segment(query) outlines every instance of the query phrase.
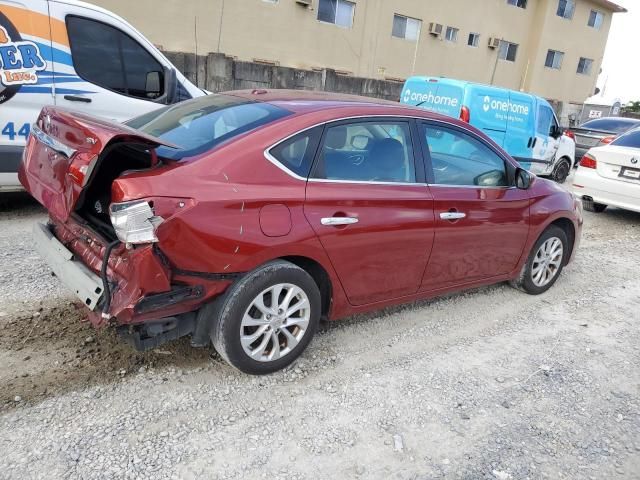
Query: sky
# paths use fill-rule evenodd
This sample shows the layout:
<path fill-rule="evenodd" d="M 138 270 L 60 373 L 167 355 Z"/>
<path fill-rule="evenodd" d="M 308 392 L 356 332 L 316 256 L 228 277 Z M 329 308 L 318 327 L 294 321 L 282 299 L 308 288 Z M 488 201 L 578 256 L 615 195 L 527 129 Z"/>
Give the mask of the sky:
<path fill-rule="evenodd" d="M 638 48 L 640 44 L 639 40 L 640 32 L 640 0 L 612 0 L 616 3 L 628 9 L 628 13 L 618 13 L 614 14 L 602 66 L 602 72 L 597 82 L 598 88 L 605 89 L 604 93 L 605 97 L 619 98 L 624 102 L 640 100 L 640 65 Z"/>

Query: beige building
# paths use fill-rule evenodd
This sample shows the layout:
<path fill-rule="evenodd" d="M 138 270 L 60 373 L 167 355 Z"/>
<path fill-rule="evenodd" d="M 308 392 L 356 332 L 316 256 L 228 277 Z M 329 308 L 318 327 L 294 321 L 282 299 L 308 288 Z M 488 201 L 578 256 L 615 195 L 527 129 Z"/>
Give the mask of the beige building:
<path fill-rule="evenodd" d="M 613 14 L 626 10 L 608 0 L 181 0 L 136 0 L 93 0 L 98 4 L 123 16 L 155 43 L 165 50 L 201 53 L 221 52 L 242 60 L 250 60 L 306 69 L 332 68 L 347 74 L 372 78 L 403 79 L 411 75 L 439 75 L 525 90 L 551 99 L 580 103 L 593 94 L 604 52 Z"/>

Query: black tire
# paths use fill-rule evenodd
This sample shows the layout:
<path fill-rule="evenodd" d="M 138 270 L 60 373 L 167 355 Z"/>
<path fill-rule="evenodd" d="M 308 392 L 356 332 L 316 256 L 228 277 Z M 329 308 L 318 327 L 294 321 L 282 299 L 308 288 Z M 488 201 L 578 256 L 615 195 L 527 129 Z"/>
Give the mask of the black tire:
<path fill-rule="evenodd" d="M 583 198 L 582 201 L 583 209 L 587 211 L 597 213 L 601 213 L 605 211 L 607 207 L 607 205 L 605 204 L 597 203 L 590 199 L 587 199 Z"/>
<path fill-rule="evenodd" d="M 218 305 L 212 304 L 210 311 L 219 313 L 212 319 L 211 338 L 214 348 L 230 365 L 245 373 L 257 375 L 268 374 L 284 368 L 293 362 L 306 348 L 316 331 L 321 314 L 321 295 L 317 284 L 307 272 L 294 264 L 283 260 L 277 260 L 268 263 L 249 273 L 232 285 Z M 308 300 L 310 317 L 306 330 L 293 349 L 276 360 L 270 361 L 257 361 L 244 351 L 241 341 L 242 318 L 258 296 L 268 288 L 279 284 L 290 284 L 302 289 Z M 283 333 L 275 333 L 278 338 L 283 338 Z M 266 344 L 274 348 L 271 340 Z M 285 337 L 283 341 L 286 346 L 287 341 Z M 280 331 L 274 327 L 275 332 Z"/>
<path fill-rule="evenodd" d="M 569 247 L 567 237 L 563 229 L 555 225 L 551 225 L 544 231 L 534 245 L 518 278 L 514 279 L 509 283 L 514 287 L 532 295 L 538 295 L 547 291 L 558 279 L 567 260 L 567 256 L 569 253 Z M 562 256 L 559 266 L 550 281 L 543 286 L 539 286 L 534 283 L 532 272 L 534 262 L 537 253 L 543 244 L 554 237 L 558 238 L 562 244 Z"/>
<path fill-rule="evenodd" d="M 568 159 L 563 157 L 558 162 L 554 168 L 551 177 L 552 180 L 560 184 L 564 183 L 569 175 L 571 171 L 571 164 Z"/>

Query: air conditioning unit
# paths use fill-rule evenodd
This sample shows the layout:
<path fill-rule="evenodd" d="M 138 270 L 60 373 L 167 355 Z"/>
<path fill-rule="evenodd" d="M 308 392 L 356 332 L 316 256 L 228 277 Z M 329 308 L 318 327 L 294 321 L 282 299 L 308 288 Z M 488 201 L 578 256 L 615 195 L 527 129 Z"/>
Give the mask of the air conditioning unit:
<path fill-rule="evenodd" d="M 443 29 L 443 25 L 441 24 L 431 22 L 429 25 L 429 32 L 431 35 L 438 36 L 438 37 L 442 35 Z"/>
<path fill-rule="evenodd" d="M 296 3 L 303 6 L 310 7 L 311 7 L 312 1 L 313 0 L 295 0 Z"/>
<path fill-rule="evenodd" d="M 488 46 L 489 48 L 494 49 L 499 48 L 501 40 L 498 38 L 494 37 L 490 37 L 488 40 Z"/>

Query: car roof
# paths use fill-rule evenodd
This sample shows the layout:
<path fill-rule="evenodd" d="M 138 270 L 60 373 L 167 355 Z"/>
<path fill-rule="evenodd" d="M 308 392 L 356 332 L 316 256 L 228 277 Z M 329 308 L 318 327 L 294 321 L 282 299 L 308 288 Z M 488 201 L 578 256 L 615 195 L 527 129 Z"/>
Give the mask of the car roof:
<path fill-rule="evenodd" d="M 276 89 L 254 89 L 223 92 L 219 94 L 235 96 L 248 100 L 268 103 L 288 110 L 298 115 L 321 111 L 335 111 L 337 117 L 343 114 L 345 110 L 361 110 L 364 115 L 375 109 L 376 115 L 385 114 L 438 119 L 452 121 L 450 117 L 428 111 L 424 109 L 389 100 L 362 96 L 320 91 Z"/>
<path fill-rule="evenodd" d="M 609 117 L 602 117 L 595 119 L 589 119 L 584 122 L 585 123 L 592 122 L 598 120 L 602 120 L 617 121 L 621 123 L 626 123 L 633 124 L 640 123 L 640 119 L 625 117 L 607 116 Z"/>

